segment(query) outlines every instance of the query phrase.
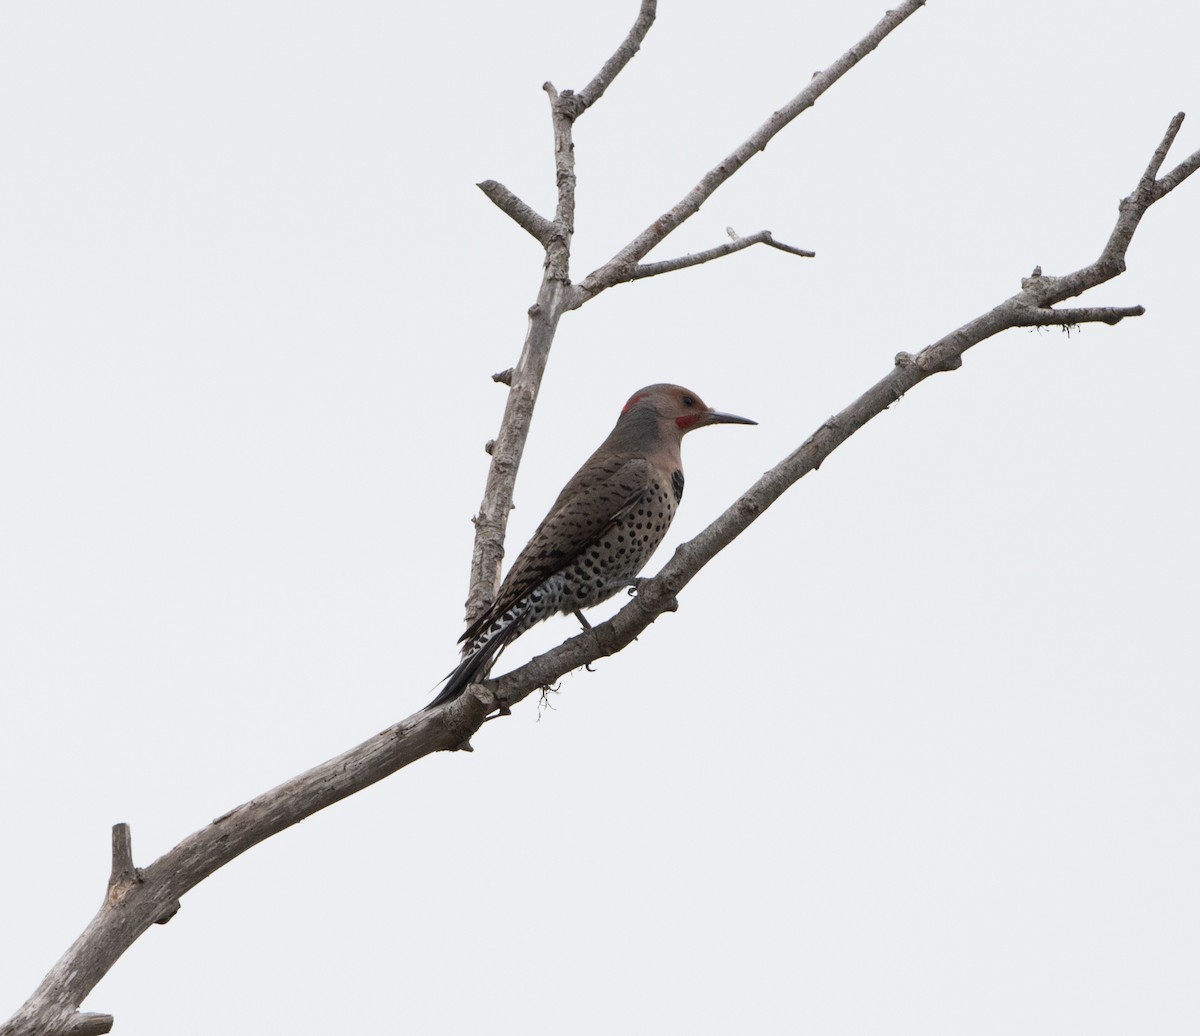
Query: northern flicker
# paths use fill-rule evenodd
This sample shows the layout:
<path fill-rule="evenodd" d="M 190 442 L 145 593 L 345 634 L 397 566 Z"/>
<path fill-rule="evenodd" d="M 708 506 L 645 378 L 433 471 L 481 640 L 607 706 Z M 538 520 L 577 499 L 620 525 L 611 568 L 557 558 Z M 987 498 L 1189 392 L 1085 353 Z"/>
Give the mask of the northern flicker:
<path fill-rule="evenodd" d="M 612 432 L 567 484 L 505 577 L 493 604 L 469 626 L 461 638 L 462 660 L 428 709 L 457 698 L 473 680 L 483 679 L 505 646 L 530 627 L 556 613 L 575 614 L 583 621 L 580 609 L 596 605 L 631 585 L 663 538 L 683 495 L 684 481 L 680 451 L 682 436 L 694 429 L 718 423 L 757 424 L 751 420 L 711 409 L 694 393 L 677 385 L 657 384 L 639 390 L 626 403 Z"/>

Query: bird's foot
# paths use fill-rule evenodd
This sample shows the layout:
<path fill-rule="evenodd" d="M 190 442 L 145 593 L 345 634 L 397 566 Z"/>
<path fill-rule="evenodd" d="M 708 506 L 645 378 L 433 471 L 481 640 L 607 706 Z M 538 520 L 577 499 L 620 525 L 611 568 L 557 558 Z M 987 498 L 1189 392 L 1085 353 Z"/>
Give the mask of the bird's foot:
<path fill-rule="evenodd" d="M 494 705 L 494 710 L 489 712 L 484 721 L 485 723 L 495 719 L 510 716 L 512 715 L 511 705 L 501 702 Z"/>
<path fill-rule="evenodd" d="M 632 597 L 636 596 L 640 591 L 640 587 L 645 583 L 649 581 L 651 577 L 632 577 L 628 582 L 628 588 L 627 593 Z M 677 598 L 673 597 L 667 601 L 662 610 L 669 612 L 674 612 L 678 610 L 678 602 Z"/>
<path fill-rule="evenodd" d="M 586 618 L 579 609 L 573 609 L 573 614 L 580 623 L 584 630 L 589 630 L 593 628 L 591 623 Z"/>

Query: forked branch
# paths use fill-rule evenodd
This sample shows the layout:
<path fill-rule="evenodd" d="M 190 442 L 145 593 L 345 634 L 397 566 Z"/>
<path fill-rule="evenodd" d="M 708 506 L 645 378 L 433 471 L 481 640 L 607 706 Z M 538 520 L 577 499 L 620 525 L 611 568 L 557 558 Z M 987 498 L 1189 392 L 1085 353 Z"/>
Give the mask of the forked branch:
<path fill-rule="evenodd" d="M 600 71 L 579 94 L 544 84 L 550 98 L 558 198 L 554 220 L 546 220 L 502 184 L 488 180 L 479 186 L 499 208 L 545 246 L 545 272 L 536 302 L 529 308 L 529 324 L 520 360 L 513 369 L 502 425 L 489 449 L 492 459 L 479 512 L 474 519 L 476 530 L 465 611 L 468 623 L 489 607 L 499 583 L 508 518 L 512 507 L 515 483 L 558 321 L 563 313 L 577 308 L 610 286 L 708 262 L 759 242 L 798 255 L 812 254 L 774 241 L 767 233 L 691 256 L 641 265 L 640 259 L 691 216 L 712 193 L 783 129 L 923 5 L 924 0 L 907 0 L 886 15 L 870 32 L 812 81 L 787 105 L 774 113 L 753 135 L 710 172 L 683 199 L 580 285 L 571 285 L 569 259 L 575 207 L 574 126 L 579 117 L 599 99 L 640 47 L 655 18 L 656 3 L 643 0 L 635 23 Z"/>
<path fill-rule="evenodd" d="M 544 84 L 550 103 L 558 200 L 553 220 L 545 219 L 503 185 L 489 179 L 478 185 L 492 201 L 542 244 L 546 254 L 543 279 L 536 302 L 529 308 L 529 322 L 521 356 L 506 383 L 510 389 L 500 429 L 489 445 L 491 460 L 480 509 L 474 520 L 476 528 L 465 611 L 468 623 L 490 605 L 499 581 L 505 536 L 517 476 L 545 368 L 560 316 L 568 307 L 570 276 L 570 249 L 574 226 L 575 203 L 574 124 L 599 98 L 636 53 L 654 21 L 657 0 L 642 0 L 637 18 L 625 38 L 579 95 L 567 89 L 560 93 L 549 83 Z"/>
<path fill-rule="evenodd" d="M 631 272 L 644 256 L 699 210 L 702 204 L 756 154 L 764 150 L 769 142 L 786 126 L 815 103 L 830 87 L 876 48 L 894 30 L 925 4 L 923 0 L 906 0 L 888 12 L 863 38 L 823 71 L 815 74 L 807 86 L 789 102 L 771 115 L 750 137 L 715 166 L 673 207 L 649 225 L 606 263 L 588 275 L 574 291 L 572 308 L 576 308 L 608 288 L 631 279 Z"/>
<path fill-rule="evenodd" d="M 627 280 L 637 280 L 683 269 L 705 263 L 742 250 L 756 244 L 764 244 L 791 254 L 807 258 L 815 257 L 815 252 L 794 247 L 775 240 L 768 229 L 746 237 L 738 237 L 726 244 L 697 253 L 690 254 L 670 260 L 635 265 L 628 273 Z"/>

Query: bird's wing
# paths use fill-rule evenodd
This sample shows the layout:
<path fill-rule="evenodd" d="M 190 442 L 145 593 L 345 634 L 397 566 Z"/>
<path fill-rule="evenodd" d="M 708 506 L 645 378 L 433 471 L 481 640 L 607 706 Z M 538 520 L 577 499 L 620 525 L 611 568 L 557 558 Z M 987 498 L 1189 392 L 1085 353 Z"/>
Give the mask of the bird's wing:
<path fill-rule="evenodd" d="M 606 530 L 626 514 L 647 491 L 652 477 L 650 464 L 644 457 L 637 457 L 604 464 L 591 460 L 569 481 L 508 572 L 491 607 L 467 629 L 459 641 L 470 641 L 550 576 L 565 567 L 603 537 Z"/>

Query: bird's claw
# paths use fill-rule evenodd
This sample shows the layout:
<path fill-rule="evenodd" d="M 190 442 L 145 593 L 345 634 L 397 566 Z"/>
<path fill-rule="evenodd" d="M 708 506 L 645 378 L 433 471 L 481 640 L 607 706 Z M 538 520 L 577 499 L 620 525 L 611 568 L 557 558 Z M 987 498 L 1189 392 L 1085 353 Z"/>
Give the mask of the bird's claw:
<path fill-rule="evenodd" d="M 498 704 L 496 708 L 495 712 L 485 717 L 484 723 L 502 717 L 511 716 L 512 712 L 511 707 L 506 704 Z"/>

